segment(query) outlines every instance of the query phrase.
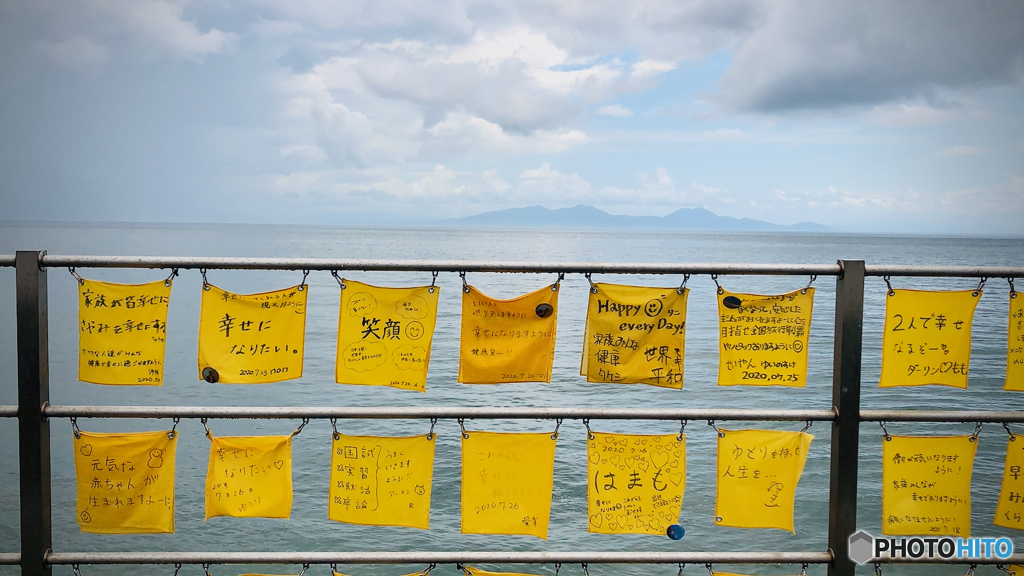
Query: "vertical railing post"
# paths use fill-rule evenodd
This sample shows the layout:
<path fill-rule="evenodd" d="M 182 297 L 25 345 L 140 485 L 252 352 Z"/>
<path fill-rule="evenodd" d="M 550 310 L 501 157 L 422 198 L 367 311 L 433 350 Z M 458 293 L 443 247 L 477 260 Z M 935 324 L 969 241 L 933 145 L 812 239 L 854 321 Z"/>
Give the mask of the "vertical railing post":
<path fill-rule="evenodd" d="M 46 251 L 17 251 L 16 256 L 16 280 L 19 431 L 21 550 L 21 575 L 26 576 L 51 576 L 51 569 L 45 565 L 44 558 L 52 543 L 51 522 L 50 430 L 48 422 L 41 417 L 41 407 L 49 398 L 48 347 L 47 274 L 40 261 Z"/>
<path fill-rule="evenodd" d="M 840 260 L 841 271 L 836 283 L 836 296 L 833 383 L 833 407 L 838 410 L 838 417 L 833 423 L 831 434 L 830 496 L 829 501 L 829 548 L 835 557 L 828 570 L 828 576 L 854 576 L 856 564 L 848 557 L 849 536 L 856 532 L 861 375 L 861 365 L 865 264 L 863 260 Z"/>

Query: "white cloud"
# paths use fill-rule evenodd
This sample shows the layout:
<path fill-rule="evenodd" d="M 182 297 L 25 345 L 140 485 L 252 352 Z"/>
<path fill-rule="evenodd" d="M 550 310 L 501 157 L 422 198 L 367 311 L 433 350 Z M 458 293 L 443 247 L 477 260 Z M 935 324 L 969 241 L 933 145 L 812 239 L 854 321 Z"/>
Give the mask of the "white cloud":
<path fill-rule="evenodd" d="M 984 148 L 976 146 L 963 145 L 949 148 L 938 151 L 937 154 L 943 156 L 949 156 L 972 155 L 982 154 L 988 151 Z"/>
<path fill-rule="evenodd" d="M 237 35 L 212 28 L 205 32 L 200 31 L 195 22 L 182 19 L 184 9 L 181 5 L 161 0 L 93 0 L 95 6 L 110 17 L 121 21 L 128 32 L 147 37 L 180 56 L 196 60 L 233 46 L 238 39 Z"/>
<path fill-rule="evenodd" d="M 631 76 L 638 78 L 644 78 L 653 76 L 676 69 L 678 65 L 674 62 L 668 62 L 652 60 L 648 59 L 637 62 L 632 65 L 632 69 Z"/>
<path fill-rule="evenodd" d="M 629 109 L 617 104 L 608 105 L 598 108 L 597 112 L 603 115 L 617 117 L 631 117 L 634 113 Z"/>

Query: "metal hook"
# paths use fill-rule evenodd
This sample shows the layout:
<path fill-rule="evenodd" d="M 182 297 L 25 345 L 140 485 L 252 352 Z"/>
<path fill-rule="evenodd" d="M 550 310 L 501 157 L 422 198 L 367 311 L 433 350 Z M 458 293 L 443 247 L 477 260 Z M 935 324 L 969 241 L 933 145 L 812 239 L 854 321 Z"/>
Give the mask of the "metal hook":
<path fill-rule="evenodd" d="M 459 417 L 458 421 L 459 427 L 460 425 L 462 435 L 464 439 L 468 439 L 469 438 L 469 434 L 468 434 L 464 425 L 464 419 Z"/>
<path fill-rule="evenodd" d="M 677 436 L 677 440 L 681 442 L 682 442 L 684 438 L 684 434 L 686 423 L 687 425 L 687 420 L 683 419 L 682 421 L 681 419 L 681 426 L 679 435 Z"/>
<path fill-rule="evenodd" d="M 997 569 L 1006 573 L 1010 576 L 1015 576 L 1016 572 L 1017 571 L 1012 571 L 1005 565 L 1001 564 L 997 564 L 996 567 Z"/>
<path fill-rule="evenodd" d="M 585 576 L 590 576 L 587 563 L 581 563 Z"/>
<path fill-rule="evenodd" d="M 464 271 L 460 271 L 459 273 L 461 280 L 462 278 L 463 289 L 464 293 L 469 293 L 470 289 L 468 284 L 466 280 L 466 272 Z"/>
<path fill-rule="evenodd" d="M 76 562 L 76 564 L 72 564 L 72 568 L 74 576 L 82 576 L 82 574 L 79 566 Z"/>
<path fill-rule="evenodd" d="M 807 420 L 805 426 L 800 430 L 801 434 L 805 432 L 811 428 L 813 424 L 813 420 Z"/>
<path fill-rule="evenodd" d="M 202 277 L 203 285 L 203 291 L 209 291 L 211 286 L 207 278 L 207 268 L 199 268 Z"/>
<path fill-rule="evenodd" d="M 330 568 L 332 572 L 332 576 L 336 575 L 338 574 L 337 569 L 337 564 L 335 563 L 330 563 Z"/>
<path fill-rule="evenodd" d="M 720 295 L 724 293 L 724 291 L 717 281 L 718 275 L 716 274 L 711 274 L 711 278 L 715 284 L 717 289 L 717 293 Z"/>
<path fill-rule="evenodd" d="M 436 280 L 440 271 L 434 270 L 432 273 L 432 281 L 428 289 L 428 293 L 434 293 L 436 289 Z"/>
<path fill-rule="evenodd" d="M 430 574 L 431 571 L 435 568 L 436 568 L 436 564 L 434 563 L 430 563 L 426 569 L 422 572 L 421 571 L 422 576 L 426 576 Z"/>
<path fill-rule="evenodd" d="M 807 576 L 807 573 L 808 563 L 803 563 L 801 567 L 801 576 Z"/>
<path fill-rule="evenodd" d="M 211 439 L 212 440 L 213 439 L 211 431 L 208 425 L 207 426 L 208 419 L 206 418 L 201 418 L 201 423 L 203 426 L 205 430 L 207 438 Z"/>
<path fill-rule="evenodd" d="M 972 296 L 978 297 L 982 290 L 987 280 L 987 277 L 981 277 L 978 285 L 972 293 Z"/>
<path fill-rule="evenodd" d="M 309 567 L 309 564 L 307 563 L 302 565 L 302 568 L 298 576 L 304 576 L 304 575 L 306 571 Z"/>
<path fill-rule="evenodd" d="M 710 576 L 714 576 L 714 572 L 711 563 L 706 563 L 705 566 Z"/>
<path fill-rule="evenodd" d="M 170 439 L 174 439 L 176 435 L 176 427 L 180 421 L 180 417 L 174 417 L 173 419 L 173 423 L 172 428 L 169 432 L 168 437 Z"/>
<path fill-rule="evenodd" d="M 347 289 L 343 279 L 339 276 L 339 270 L 332 270 L 331 275 L 335 278 L 339 285 L 342 290 Z"/>
<path fill-rule="evenodd" d="M 685 563 L 679 563 L 678 566 L 678 576 L 682 576 L 684 568 L 685 568 Z"/>
<path fill-rule="evenodd" d="M 1012 298 L 1016 298 L 1016 294 L 1013 278 L 1008 277 L 1007 280 L 1009 284 L 1010 288 L 1010 297 Z"/>
<path fill-rule="evenodd" d="M 720 438 L 724 438 L 725 436 L 725 432 L 724 432 L 716 426 L 714 420 L 708 420 L 708 425 L 714 429 L 717 433 Z"/>
<path fill-rule="evenodd" d="M 555 576 L 559 576 L 560 566 L 561 568 L 561 563 L 557 563 L 556 561 L 555 566 Z"/>
<path fill-rule="evenodd" d="M 587 431 L 587 436 L 588 440 L 594 440 L 595 438 L 594 434 L 593 434 L 589 425 L 590 420 L 588 419 L 583 419 L 582 421 Z"/>
<path fill-rule="evenodd" d="M 170 287 L 172 282 L 172 278 L 179 276 L 179 268 L 172 268 L 171 272 L 164 282 L 165 286 Z"/>
<path fill-rule="evenodd" d="M 180 563 L 175 563 L 174 565 L 175 569 L 174 574 L 173 576 L 177 576 L 177 575 L 180 570 L 182 566 L 182 564 Z"/>
<path fill-rule="evenodd" d="M 74 435 L 76 439 L 81 439 L 81 432 L 77 424 L 77 417 L 70 417 L 70 422 L 72 426 Z"/>
<path fill-rule="evenodd" d="M 77 280 L 80 285 L 84 285 L 85 281 L 81 276 L 77 274 L 74 267 L 69 267 L 68 269 L 71 275 Z"/>
<path fill-rule="evenodd" d="M 303 429 L 309 422 L 309 418 L 303 418 L 300 424 L 297 428 L 292 434 L 291 436 L 293 437 L 299 434 Z"/>
<path fill-rule="evenodd" d="M 434 428 L 436 423 L 438 419 L 436 418 L 430 418 L 431 425 L 428 433 L 426 436 L 427 440 L 433 440 L 434 436 Z"/>
<path fill-rule="evenodd" d="M 876 576 L 881 576 L 882 574 L 881 567 L 880 563 L 874 563 L 874 567 Z"/>
<path fill-rule="evenodd" d="M 883 279 L 886 284 L 887 288 L 887 295 L 891 297 L 895 295 L 895 291 L 892 288 L 890 281 L 890 276 L 886 275 L 887 276 L 883 276 Z"/>
<path fill-rule="evenodd" d="M 555 283 L 551 286 L 551 290 L 553 291 L 557 291 L 558 290 L 560 286 L 560 282 L 564 279 L 565 274 L 560 272 L 557 278 Z"/>
<path fill-rule="evenodd" d="M 690 278 L 690 274 L 684 274 L 684 278 L 681 284 L 677 290 L 677 294 L 681 295 L 685 292 L 686 286 L 687 283 Z"/>
<path fill-rule="evenodd" d="M 337 418 L 331 418 L 330 421 L 333 431 L 332 438 L 335 440 L 339 440 L 341 437 L 337 429 L 336 422 L 337 424 Z"/>
<path fill-rule="evenodd" d="M 563 420 L 561 418 L 557 418 L 559 419 L 556 419 L 556 426 L 554 431 L 550 438 L 553 440 L 557 440 L 558 435 L 558 431 L 561 425 Z"/>
<path fill-rule="evenodd" d="M 591 277 L 591 273 L 585 273 L 584 275 L 587 281 L 589 282 L 590 286 L 590 292 L 594 294 L 598 294 L 598 289 L 594 282 L 592 281 Z"/>
<path fill-rule="evenodd" d="M 885 422 L 880 420 L 879 424 L 883 431 L 883 434 L 886 441 L 891 441 L 892 437 L 888 432 L 885 426 Z"/>
<path fill-rule="evenodd" d="M 807 290 L 811 288 L 811 286 L 818 276 L 813 274 L 811 276 L 810 274 L 810 279 L 806 287 L 801 290 L 801 294 L 806 294 Z"/>
<path fill-rule="evenodd" d="M 1003 422 L 1002 425 L 1007 432 L 1009 436 L 1009 440 L 1010 442 L 1014 442 L 1016 438 L 1016 437 L 1010 429 L 1007 422 Z"/>
<path fill-rule="evenodd" d="M 968 571 L 966 576 L 974 576 L 977 566 L 977 564 L 971 564 Z"/>
<path fill-rule="evenodd" d="M 209 571 L 209 566 L 211 565 L 207 563 L 203 563 L 202 566 L 205 576 L 212 576 Z"/>
<path fill-rule="evenodd" d="M 298 290 L 301 291 L 305 290 L 306 284 L 306 280 L 308 276 L 310 271 L 308 269 L 304 269 L 303 272 L 303 276 L 299 286 L 298 285 Z"/>
<path fill-rule="evenodd" d="M 969 441 L 973 442 L 977 441 L 977 439 L 984 425 L 984 422 L 977 422 L 975 430 L 969 438 Z"/>

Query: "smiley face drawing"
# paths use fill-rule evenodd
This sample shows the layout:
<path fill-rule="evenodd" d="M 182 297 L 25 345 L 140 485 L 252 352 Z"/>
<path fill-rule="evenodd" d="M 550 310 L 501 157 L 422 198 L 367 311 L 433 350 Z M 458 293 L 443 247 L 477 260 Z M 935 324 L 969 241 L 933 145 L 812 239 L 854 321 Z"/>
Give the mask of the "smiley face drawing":
<path fill-rule="evenodd" d="M 146 465 L 150 468 L 161 468 L 163 464 L 163 449 L 152 449 L 149 453 L 149 458 Z"/>
<path fill-rule="evenodd" d="M 644 309 L 645 314 L 649 317 L 656 317 L 662 312 L 663 308 L 663 302 L 659 299 L 655 298 L 650 300 L 645 304 Z"/>

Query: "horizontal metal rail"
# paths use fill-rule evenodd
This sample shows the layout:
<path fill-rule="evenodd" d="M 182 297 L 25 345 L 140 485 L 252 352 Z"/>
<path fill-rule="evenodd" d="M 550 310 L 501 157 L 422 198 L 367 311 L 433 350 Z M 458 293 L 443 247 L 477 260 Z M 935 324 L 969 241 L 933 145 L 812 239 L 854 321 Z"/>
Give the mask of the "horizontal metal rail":
<path fill-rule="evenodd" d="M 0 255 L 0 267 L 15 267 L 15 255 Z"/>
<path fill-rule="evenodd" d="M 19 565 L 21 562 L 21 553 L 0 553 L 0 565 Z"/>
<path fill-rule="evenodd" d="M 923 265 L 877 265 L 865 264 L 865 276 L 907 276 L 930 277 L 968 277 L 1007 278 L 1024 277 L 1024 267 L 980 266 Z"/>
<path fill-rule="evenodd" d="M 335 418 L 346 419 L 458 419 L 605 419 L 628 420 L 691 420 L 804 421 L 833 421 L 836 417 L 835 410 L 691 409 L 629 409 L 538 407 L 236 407 L 214 406 L 115 406 L 47 405 L 41 410 L 44 416 L 50 418 L 72 417 L 89 418 L 207 418 L 230 419 L 294 419 L 298 418 L 321 419 Z"/>
<path fill-rule="evenodd" d="M 506 563 L 523 564 L 586 563 L 591 564 L 706 564 L 826 564 L 832 561 L 831 552 L 539 552 L 514 552 L 77 552 L 47 553 L 46 562 L 52 565 L 91 564 L 381 564 L 442 564 L 471 563 L 502 564 Z"/>
<path fill-rule="evenodd" d="M 102 256 L 47 255 L 42 257 L 42 266 L 49 267 L 117 268 L 243 269 L 260 270 L 323 270 L 488 272 L 549 273 L 678 274 L 808 275 L 838 275 L 842 270 L 838 264 L 817 265 L 801 264 L 670 263 L 523 262 L 515 261 L 400 260 L 297 258 L 170 257 Z"/>
<path fill-rule="evenodd" d="M 17 417 L 18 413 L 18 405 L 0 405 L 0 417 L 11 418 Z"/>
<path fill-rule="evenodd" d="M 871 422 L 956 422 L 960 423 L 977 422 L 993 423 L 1012 422 L 1024 422 L 1024 411 L 942 411 L 920 410 L 860 410 L 860 421 Z"/>

